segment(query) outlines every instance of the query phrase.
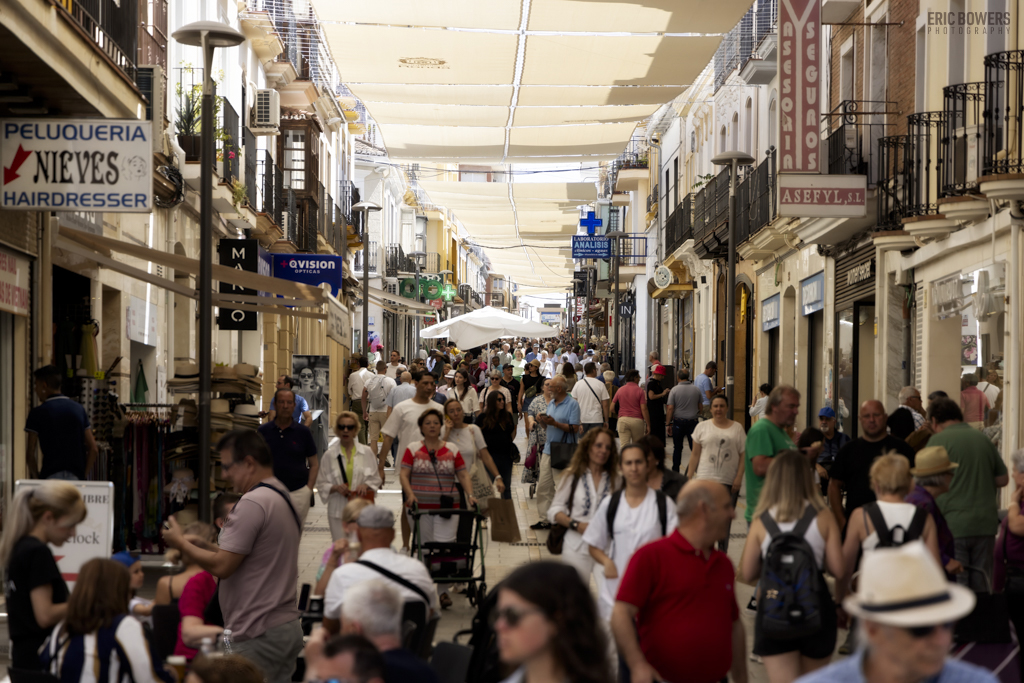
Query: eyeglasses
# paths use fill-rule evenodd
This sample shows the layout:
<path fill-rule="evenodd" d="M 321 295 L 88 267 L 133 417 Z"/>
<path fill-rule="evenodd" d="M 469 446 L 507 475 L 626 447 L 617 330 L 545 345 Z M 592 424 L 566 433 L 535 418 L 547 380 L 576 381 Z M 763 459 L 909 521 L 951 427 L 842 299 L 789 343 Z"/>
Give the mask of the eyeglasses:
<path fill-rule="evenodd" d="M 523 619 L 531 614 L 539 613 L 542 611 L 536 608 L 530 609 L 521 609 L 510 607 L 507 607 L 493 610 L 487 617 L 492 629 L 499 619 L 503 619 L 506 624 L 511 628 L 516 628 Z"/>
<path fill-rule="evenodd" d="M 299 377 L 308 379 L 313 377 L 313 373 L 300 373 Z"/>
<path fill-rule="evenodd" d="M 356 430 L 358 425 L 352 424 L 337 424 L 336 427 L 337 430 L 342 431 Z"/>
<path fill-rule="evenodd" d="M 947 623 L 924 626 L 916 627 L 907 627 L 906 629 L 915 639 L 919 639 L 927 637 L 934 633 L 938 629 L 950 631 L 954 628 L 954 622 L 947 622 Z"/>

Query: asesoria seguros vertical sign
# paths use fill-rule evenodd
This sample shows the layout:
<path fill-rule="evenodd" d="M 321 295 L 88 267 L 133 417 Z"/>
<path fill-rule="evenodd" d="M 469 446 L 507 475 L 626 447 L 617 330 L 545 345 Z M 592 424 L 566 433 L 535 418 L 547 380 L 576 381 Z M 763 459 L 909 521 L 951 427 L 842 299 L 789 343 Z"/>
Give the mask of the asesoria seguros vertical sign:
<path fill-rule="evenodd" d="M 778 64 L 781 94 L 779 170 L 783 172 L 819 173 L 820 127 L 820 0 L 779 0 L 779 27 L 780 55 Z"/>

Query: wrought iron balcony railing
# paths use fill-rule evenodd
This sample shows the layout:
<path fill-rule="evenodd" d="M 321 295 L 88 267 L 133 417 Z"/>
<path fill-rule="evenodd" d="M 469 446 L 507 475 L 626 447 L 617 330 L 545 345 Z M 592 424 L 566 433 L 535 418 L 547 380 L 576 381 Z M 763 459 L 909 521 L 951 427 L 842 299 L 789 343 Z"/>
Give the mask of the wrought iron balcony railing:
<path fill-rule="evenodd" d="M 62 9 L 67 17 L 78 26 L 92 42 L 98 51 L 104 54 L 113 65 L 122 72 L 135 84 L 137 74 L 136 72 L 139 23 L 138 16 L 139 2 L 112 0 L 89 0 L 85 2 L 77 0 L 49 0 L 51 4 Z"/>
<path fill-rule="evenodd" d="M 878 178 L 877 140 L 885 136 L 887 115 L 894 113 L 895 103 L 886 101 L 869 101 L 843 100 L 826 117 L 827 125 L 828 173 L 835 175 L 866 175 L 869 189 L 875 186 Z"/>
<path fill-rule="evenodd" d="M 946 196 L 963 195 L 977 189 L 977 179 L 982 173 L 982 153 L 985 122 L 985 82 L 955 84 L 943 88 L 946 118 L 945 129 L 941 142 L 942 148 L 941 186 L 939 195 Z"/>
<path fill-rule="evenodd" d="M 1024 151 L 1021 146 L 1024 141 L 1024 49 L 989 54 L 984 58 L 985 74 L 984 148 L 983 152 L 982 175 L 1011 174 L 1024 174 Z"/>
<path fill-rule="evenodd" d="M 693 194 L 687 194 L 666 221 L 665 232 L 666 255 L 673 253 L 684 243 L 693 237 L 692 227 L 693 213 Z"/>

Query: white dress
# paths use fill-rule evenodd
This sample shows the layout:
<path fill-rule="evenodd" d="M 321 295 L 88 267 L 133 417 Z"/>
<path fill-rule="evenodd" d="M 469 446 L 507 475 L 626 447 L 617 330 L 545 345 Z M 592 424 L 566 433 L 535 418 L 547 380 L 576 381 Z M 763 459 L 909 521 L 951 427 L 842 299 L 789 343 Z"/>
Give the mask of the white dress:
<path fill-rule="evenodd" d="M 560 512 L 581 523 L 589 523 L 593 518 L 601 502 L 613 491 L 607 472 L 603 471 L 596 487 L 589 471 L 581 476 L 577 485 L 570 513 L 569 506 L 569 496 L 572 486 L 573 475 L 567 470 L 557 484 L 553 500 L 548 511 L 548 522 L 555 524 L 556 515 Z M 589 546 L 583 539 L 583 535 L 576 531 L 568 530 L 565 535 L 563 545 L 562 561 L 575 567 L 584 583 L 588 585 L 594 566 L 594 562 L 589 553 Z"/>

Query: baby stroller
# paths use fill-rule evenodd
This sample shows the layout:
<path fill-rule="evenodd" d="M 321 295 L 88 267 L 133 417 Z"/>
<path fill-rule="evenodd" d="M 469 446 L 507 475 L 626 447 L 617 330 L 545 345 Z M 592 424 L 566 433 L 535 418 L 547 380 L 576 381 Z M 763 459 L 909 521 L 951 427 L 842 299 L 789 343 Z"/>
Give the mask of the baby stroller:
<path fill-rule="evenodd" d="M 540 446 L 534 445 L 530 447 L 529 452 L 523 464 L 523 472 L 521 480 L 523 484 L 529 484 L 529 497 L 533 498 L 535 494 L 539 478 Z"/>

